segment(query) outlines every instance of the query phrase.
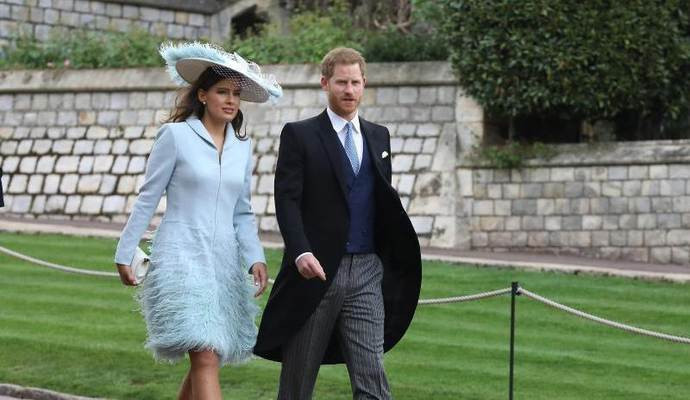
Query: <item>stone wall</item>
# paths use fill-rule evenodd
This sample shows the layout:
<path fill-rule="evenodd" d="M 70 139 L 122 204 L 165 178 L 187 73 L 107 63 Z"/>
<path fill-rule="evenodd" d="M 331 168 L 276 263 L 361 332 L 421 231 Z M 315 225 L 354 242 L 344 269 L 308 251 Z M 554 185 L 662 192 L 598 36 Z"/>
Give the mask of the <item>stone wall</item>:
<path fill-rule="evenodd" d="M 499 170 L 468 164 L 457 169 L 461 192 L 460 201 L 464 204 L 462 218 L 470 227 L 471 249 L 495 251 L 524 250 L 583 255 L 591 257 L 661 263 L 689 264 L 690 247 L 690 140 L 609 144 L 605 145 L 562 145 L 555 147 L 560 154 L 551 160 L 530 162 L 526 168 L 519 170 Z"/>
<path fill-rule="evenodd" d="M 0 78 L 0 162 L 5 172 L 6 207 L 0 211 L 28 218 L 56 218 L 86 220 L 125 221 L 135 199 L 136 189 L 140 186 L 147 156 L 160 123 L 166 116 L 176 94 L 167 75 L 157 68 L 107 71 L 14 71 Z M 455 87 L 449 64 L 444 63 L 369 64 L 368 83 L 361 111 L 363 118 L 387 125 L 391 132 L 393 183 L 400 193 L 424 244 L 455 246 L 455 152 L 459 126 L 466 133 L 480 134 L 481 109 Z M 275 105 L 243 104 L 248 132 L 253 140 L 255 155 L 253 206 L 263 231 L 277 231 L 274 213 L 273 182 L 279 134 L 284 123 L 312 116 L 325 109 L 325 97 L 318 84 L 319 74 L 316 66 L 275 66 L 270 69 L 284 85 L 286 95 Z"/>
<path fill-rule="evenodd" d="M 558 155 L 548 160 L 530 160 L 521 170 L 497 170 L 468 156 L 483 139 L 485 124 L 483 110 L 457 87 L 449 63 L 369 64 L 368 83 L 360 114 L 365 118 L 388 126 L 392 135 L 393 186 L 398 190 L 423 245 L 487 251 L 539 251 L 641 261 L 686 264 L 690 262 L 690 141 L 671 141 L 555 146 Z M 13 71 L 0 76 L 0 162 L 5 172 L 6 206 L 0 212 L 26 218 L 125 221 L 136 197 L 152 141 L 176 94 L 165 73 L 159 69 L 131 69 L 106 71 Z M 273 197 L 273 180 L 280 131 L 284 123 L 312 116 L 324 110 L 325 97 L 318 85 L 318 68 L 308 65 L 268 66 L 284 86 L 286 95 L 274 105 L 242 104 L 254 146 L 253 207 L 262 231 L 277 231 Z M 156 219 L 160 217 L 166 205 L 162 202 Z"/>
<path fill-rule="evenodd" d="M 45 40 L 57 30 L 83 29 L 97 31 L 115 31 L 126 32 L 134 28 L 143 30 L 159 36 L 164 36 L 174 39 L 186 39 L 190 40 L 205 38 L 221 41 L 229 36 L 231 17 L 247 8 L 247 4 L 240 5 L 241 9 L 235 7 L 237 1 L 222 2 L 209 0 L 198 2 L 141 0 L 137 1 L 127 0 L 118 1 L 108 0 L 99 1 L 87 0 L 0 0 L 0 44 L 9 40 L 19 32 L 36 36 L 39 40 Z"/>

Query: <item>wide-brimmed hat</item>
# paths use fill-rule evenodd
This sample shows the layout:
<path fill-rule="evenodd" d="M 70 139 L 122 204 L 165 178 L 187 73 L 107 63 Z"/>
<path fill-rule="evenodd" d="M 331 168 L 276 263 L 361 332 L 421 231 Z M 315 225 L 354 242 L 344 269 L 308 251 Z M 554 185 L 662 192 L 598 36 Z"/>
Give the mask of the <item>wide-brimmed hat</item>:
<path fill-rule="evenodd" d="M 166 63 L 168 73 L 178 85 L 193 84 L 207 68 L 211 67 L 220 76 L 234 80 L 241 88 L 240 99 L 245 101 L 261 103 L 266 101 L 270 98 L 276 99 L 282 96 L 282 89 L 273 75 L 262 73 L 260 68 L 256 63 L 246 60 L 236 53 L 230 53 L 214 45 L 197 42 L 179 43 L 181 44 L 166 43 L 162 44 L 159 51 Z"/>

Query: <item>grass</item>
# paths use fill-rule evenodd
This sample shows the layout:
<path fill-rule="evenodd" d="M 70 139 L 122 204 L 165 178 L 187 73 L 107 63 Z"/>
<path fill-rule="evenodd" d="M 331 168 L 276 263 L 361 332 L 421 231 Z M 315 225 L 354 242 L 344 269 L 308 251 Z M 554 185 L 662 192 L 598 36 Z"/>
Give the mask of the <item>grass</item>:
<path fill-rule="evenodd" d="M 45 269 L 0 254 L 0 382 L 41 387 L 88 396 L 122 399 L 154 399 L 173 398 L 187 365 L 156 364 L 142 346 L 146 328 L 138 313 L 129 288 L 122 287 L 116 279 L 76 275 Z M 561 313 L 521 296 L 517 300 L 515 395 L 516 399 L 686 399 L 690 389 L 690 346 L 620 332 Z M 395 399 L 506 399 L 508 379 L 509 297 L 504 296 L 475 302 L 420 307 L 405 338 L 384 359 Z M 688 285 L 607 277 L 585 276 L 463 266 L 428 261 L 424 266 L 423 298 L 446 297 L 507 287 L 516 279 L 527 289 L 566 304 L 600 316 L 667 333 L 690 337 L 690 291 Z M 111 263 L 115 240 L 49 235 L 21 235 L 0 233 L 0 245 L 44 259 L 63 264 L 113 271 Z M 263 360 L 255 360 L 242 366 L 223 368 L 220 377 L 226 399 L 275 399 L 280 365 Z M 314 399 L 351 399 L 347 372 L 343 366 L 322 367 Z M 267 252 L 273 277 L 281 255 L 274 251 Z"/>

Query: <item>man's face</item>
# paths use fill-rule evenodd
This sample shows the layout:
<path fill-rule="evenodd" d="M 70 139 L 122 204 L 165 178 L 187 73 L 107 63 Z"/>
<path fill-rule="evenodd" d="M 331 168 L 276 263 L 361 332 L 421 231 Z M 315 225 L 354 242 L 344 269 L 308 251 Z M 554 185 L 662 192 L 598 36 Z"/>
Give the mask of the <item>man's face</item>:
<path fill-rule="evenodd" d="M 334 112 L 348 121 L 353 118 L 362 99 L 366 79 L 362 74 L 359 64 L 338 64 L 335 66 L 333 76 L 327 79 L 323 76 L 321 78 L 321 87 L 327 94 L 329 105 Z"/>

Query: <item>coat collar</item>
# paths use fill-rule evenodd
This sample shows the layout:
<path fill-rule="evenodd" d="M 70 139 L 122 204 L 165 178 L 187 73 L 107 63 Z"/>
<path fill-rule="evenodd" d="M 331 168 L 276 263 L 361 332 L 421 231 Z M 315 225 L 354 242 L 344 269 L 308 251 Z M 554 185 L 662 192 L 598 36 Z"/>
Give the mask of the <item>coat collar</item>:
<path fill-rule="evenodd" d="M 196 134 L 210 145 L 215 149 L 216 147 L 214 142 L 210 134 L 204 125 L 198 117 L 194 116 L 189 116 L 185 121 L 188 125 Z M 223 147 L 223 151 L 224 151 L 234 144 L 238 140 L 235 136 L 234 129 L 230 123 L 227 123 L 226 126 L 225 138 Z"/>

